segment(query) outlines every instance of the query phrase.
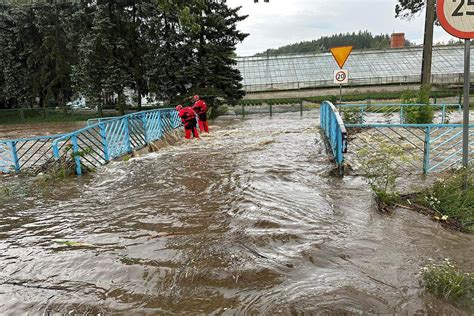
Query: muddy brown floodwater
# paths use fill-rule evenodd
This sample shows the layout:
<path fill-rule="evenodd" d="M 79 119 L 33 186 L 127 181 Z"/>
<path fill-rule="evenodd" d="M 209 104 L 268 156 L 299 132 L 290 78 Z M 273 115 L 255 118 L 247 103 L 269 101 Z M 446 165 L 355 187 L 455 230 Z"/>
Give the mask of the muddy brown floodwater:
<path fill-rule="evenodd" d="M 422 215 L 400 209 L 391 216 L 381 215 L 374 211 L 371 195 L 363 179 L 358 177 L 334 178 L 318 132 L 319 112 L 311 111 L 301 118 L 295 113 L 250 117 L 245 120 L 225 120 L 214 123 L 212 135 L 199 142 L 181 144 L 125 162 L 113 162 L 91 175 L 32 186 L 36 180 L 8 177 L 9 186 L 16 187 L 10 196 L 3 199 L 0 208 L 0 313 L 13 315 L 52 312 L 71 313 L 170 314 L 239 314 L 364 313 L 424 313 L 469 314 L 433 298 L 422 290 L 420 270 L 431 258 L 438 261 L 449 256 L 465 271 L 473 271 L 474 236 L 446 230 Z M 67 245 L 65 241 L 83 243 Z"/>
<path fill-rule="evenodd" d="M 22 138 L 41 136 L 46 136 L 70 132 L 80 129 L 86 126 L 87 122 L 79 122 L 47 123 L 40 123 L 22 124 L 0 125 L 0 140 L 4 140 Z"/>

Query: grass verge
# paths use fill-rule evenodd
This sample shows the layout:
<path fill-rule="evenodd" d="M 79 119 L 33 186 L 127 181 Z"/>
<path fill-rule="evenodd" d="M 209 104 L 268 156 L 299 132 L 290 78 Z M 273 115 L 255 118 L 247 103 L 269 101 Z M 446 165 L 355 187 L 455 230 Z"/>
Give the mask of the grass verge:
<path fill-rule="evenodd" d="M 422 269 L 422 276 L 425 288 L 433 295 L 454 305 L 461 308 L 471 310 L 474 308 L 474 275 L 468 273 L 464 273 L 460 271 L 453 265 L 449 259 L 445 259 L 441 264 L 436 264 L 432 262 Z"/>
<path fill-rule="evenodd" d="M 465 232 L 474 232 L 474 170 L 471 168 L 466 170 L 455 172 L 437 180 L 432 186 L 418 193 L 401 196 L 401 202 L 404 206 L 428 215 L 445 226 Z M 463 186 L 464 178 L 466 178 L 468 183 L 468 189 L 463 191 Z"/>

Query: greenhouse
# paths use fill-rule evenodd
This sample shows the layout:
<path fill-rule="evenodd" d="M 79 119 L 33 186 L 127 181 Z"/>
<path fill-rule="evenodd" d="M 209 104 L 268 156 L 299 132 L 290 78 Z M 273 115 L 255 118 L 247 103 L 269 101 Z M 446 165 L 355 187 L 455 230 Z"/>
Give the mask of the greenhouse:
<path fill-rule="evenodd" d="M 316 53 L 318 54 L 295 55 L 285 55 L 258 57 L 238 57 L 237 66 L 243 77 L 244 89 L 248 92 L 291 90 L 336 86 L 333 82 L 333 73 L 338 67 L 330 53 Z M 422 51 L 421 46 L 412 48 L 394 49 L 371 51 L 354 51 L 350 56 L 344 68 L 349 70 L 350 86 L 419 83 L 421 79 Z M 433 50 L 432 82 L 436 84 L 446 84 L 461 83 L 463 79 L 464 46 L 437 46 Z M 471 58 L 471 70 L 474 65 Z"/>

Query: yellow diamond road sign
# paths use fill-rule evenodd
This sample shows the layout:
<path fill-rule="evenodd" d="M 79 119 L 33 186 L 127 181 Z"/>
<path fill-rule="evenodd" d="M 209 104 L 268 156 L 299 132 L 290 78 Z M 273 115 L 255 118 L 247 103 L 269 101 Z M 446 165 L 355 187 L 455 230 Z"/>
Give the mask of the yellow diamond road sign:
<path fill-rule="evenodd" d="M 344 46 L 342 47 L 330 48 L 332 54 L 338 65 L 341 69 L 342 69 L 344 65 L 352 51 L 353 47 L 354 46 Z"/>

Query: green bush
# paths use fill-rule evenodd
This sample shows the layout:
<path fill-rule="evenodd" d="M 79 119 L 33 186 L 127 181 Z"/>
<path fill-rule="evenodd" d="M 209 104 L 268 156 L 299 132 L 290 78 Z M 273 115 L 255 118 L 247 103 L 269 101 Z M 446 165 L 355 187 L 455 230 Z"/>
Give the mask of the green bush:
<path fill-rule="evenodd" d="M 424 191 L 421 196 L 419 203 L 433 210 L 439 214 L 438 219 L 444 221 L 452 219 L 458 222 L 463 229 L 472 231 L 474 223 L 474 173 L 472 168 L 464 171 L 460 171 L 441 179 L 437 180 L 432 187 Z M 467 191 L 463 191 L 463 184 L 466 177 L 468 182 L 468 187 Z"/>
<path fill-rule="evenodd" d="M 463 273 L 457 270 L 450 260 L 446 259 L 442 264 L 438 264 L 430 263 L 422 269 L 422 276 L 427 290 L 436 297 L 452 303 L 460 307 L 473 307 L 474 283 L 474 275 L 467 273 Z"/>
<path fill-rule="evenodd" d="M 388 207 L 392 206 L 400 201 L 399 196 L 396 190 L 396 181 L 400 176 L 398 168 L 399 161 L 408 161 L 409 159 L 404 150 L 395 144 L 389 142 L 384 138 L 373 136 L 367 136 L 371 138 L 365 140 L 366 143 L 371 143 L 378 144 L 378 149 L 376 150 L 372 147 L 366 147 L 359 149 L 357 153 L 358 159 L 361 163 L 362 170 L 375 196 L 378 210 L 381 211 L 386 211 Z"/>
<path fill-rule="evenodd" d="M 363 123 L 363 116 L 361 112 L 359 107 L 352 107 L 348 108 L 345 108 L 343 112 L 343 120 L 345 124 L 359 124 Z"/>
<path fill-rule="evenodd" d="M 434 114 L 434 110 L 432 106 L 430 106 L 430 87 L 422 87 L 419 92 L 407 91 L 402 94 L 402 102 L 405 104 L 421 104 L 424 106 L 415 106 L 411 107 L 409 106 L 404 108 L 405 114 L 406 123 L 411 124 L 430 124 L 433 122 Z"/>

